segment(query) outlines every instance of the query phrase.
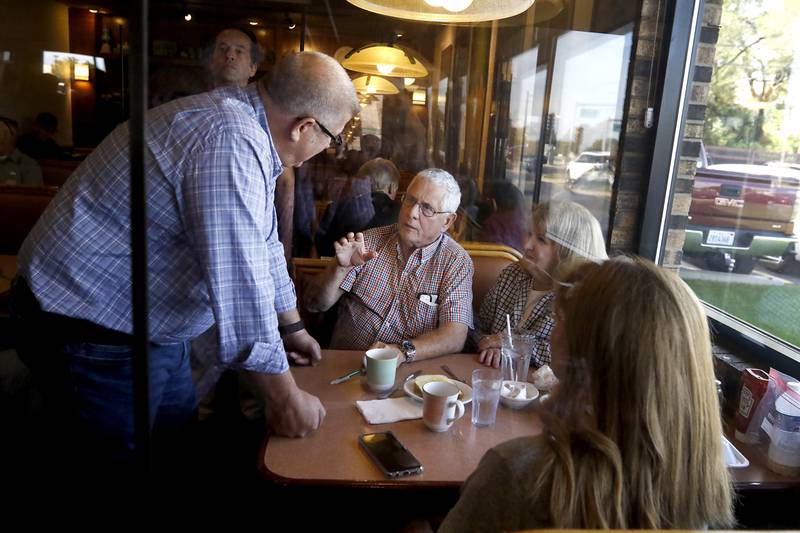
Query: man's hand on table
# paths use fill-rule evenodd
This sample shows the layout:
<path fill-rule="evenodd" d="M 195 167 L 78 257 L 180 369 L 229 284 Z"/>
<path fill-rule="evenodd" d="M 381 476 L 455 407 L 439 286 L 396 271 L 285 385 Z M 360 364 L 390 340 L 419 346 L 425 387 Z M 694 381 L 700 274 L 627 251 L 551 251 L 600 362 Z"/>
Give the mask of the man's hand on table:
<path fill-rule="evenodd" d="M 300 389 L 295 386 L 282 408 L 275 412 L 268 408 L 268 422 L 276 434 L 289 437 L 303 437 L 319 428 L 322 424 L 326 415 L 326 411 L 318 398 Z"/>
<path fill-rule="evenodd" d="M 319 428 L 322 424 L 326 414 L 326 410 L 318 398 L 298 388 L 290 371 L 280 374 L 266 374 L 250 373 L 251 378 L 264 398 L 265 402 L 265 413 L 267 422 L 277 435 L 292 437 L 303 437 Z"/>
<path fill-rule="evenodd" d="M 501 361 L 502 335 L 498 334 L 494 334 L 492 335 L 487 335 L 481 338 L 478 344 L 479 356 L 479 362 L 487 366 L 491 366 L 499 369 Z"/>
<path fill-rule="evenodd" d="M 304 329 L 283 337 L 284 346 L 289 362 L 299 365 L 312 365 L 318 363 L 321 359 L 321 350 L 317 341 Z"/>

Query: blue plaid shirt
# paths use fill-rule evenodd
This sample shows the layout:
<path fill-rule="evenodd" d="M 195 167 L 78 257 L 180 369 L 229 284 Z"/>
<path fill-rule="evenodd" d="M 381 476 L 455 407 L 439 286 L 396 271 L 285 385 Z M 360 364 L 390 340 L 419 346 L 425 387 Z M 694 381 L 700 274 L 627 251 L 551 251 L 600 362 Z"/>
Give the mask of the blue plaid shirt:
<path fill-rule="evenodd" d="M 275 182 L 283 167 L 268 130 L 265 111 L 254 83 L 244 89 L 229 87 L 176 100 L 148 111 L 146 149 L 150 334 L 152 342 L 168 344 L 195 338 L 215 323 L 218 334 L 218 361 L 233 368 L 268 373 L 283 373 L 288 367 L 275 315 L 296 307 L 295 294 L 278 237 L 274 200 Z M 26 240 L 19 254 L 19 270 L 46 311 L 91 321 L 104 327 L 128 333 L 132 332 L 129 166 L 127 123 L 116 128 L 80 166 L 55 197 Z"/>

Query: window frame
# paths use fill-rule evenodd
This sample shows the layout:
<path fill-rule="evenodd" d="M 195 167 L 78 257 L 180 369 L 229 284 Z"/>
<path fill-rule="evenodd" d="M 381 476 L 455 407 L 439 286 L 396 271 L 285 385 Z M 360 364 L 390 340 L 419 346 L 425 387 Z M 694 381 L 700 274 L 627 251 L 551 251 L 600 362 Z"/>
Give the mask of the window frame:
<path fill-rule="evenodd" d="M 653 140 L 653 149 L 643 213 L 639 245 L 639 254 L 659 264 L 663 261 L 665 246 L 672 213 L 672 201 L 682 149 L 685 121 L 689 108 L 689 96 L 695 76 L 695 60 L 700 39 L 705 0 L 675 0 L 670 36 L 664 35 L 662 42 L 667 43 L 666 63 Z M 800 350 L 779 338 L 759 329 L 716 307 L 703 301 L 714 339 L 722 344 L 738 349 L 759 361 L 795 376 L 800 375 Z"/>

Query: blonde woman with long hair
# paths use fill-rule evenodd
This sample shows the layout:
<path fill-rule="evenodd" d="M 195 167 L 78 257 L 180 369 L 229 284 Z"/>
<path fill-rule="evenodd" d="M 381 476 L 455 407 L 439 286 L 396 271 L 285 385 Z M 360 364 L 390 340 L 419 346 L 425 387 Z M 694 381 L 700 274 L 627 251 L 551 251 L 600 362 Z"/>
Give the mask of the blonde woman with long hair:
<path fill-rule="evenodd" d="M 561 380 L 551 398 L 539 407 L 542 435 L 512 440 L 490 450 L 465 485 L 460 500 L 442 524 L 440 531 L 497 531 L 547 527 L 564 528 L 597 528 L 696 529 L 732 526 L 732 487 L 723 456 L 720 414 L 715 389 L 710 340 L 705 314 L 695 294 L 675 275 L 641 258 L 619 257 L 597 265 L 585 265 L 567 279 L 571 287 L 559 287 L 556 300 L 556 326 L 551 337 L 554 370 Z"/>
<path fill-rule="evenodd" d="M 534 335 L 538 343 L 531 360 L 533 368 L 550 363 L 550 334 L 553 326 L 552 307 L 554 282 L 579 265 L 591 261 L 598 262 L 606 259 L 605 243 L 599 222 L 585 207 L 570 201 L 548 201 L 536 206 L 532 214 L 532 230 L 525 244 L 524 256 L 519 262 L 513 263 L 503 270 L 481 304 L 478 315 L 476 336 L 480 362 L 488 366 L 500 367 L 502 334 L 507 328 L 506 315 L 510 319 L 514 332 Z"/>

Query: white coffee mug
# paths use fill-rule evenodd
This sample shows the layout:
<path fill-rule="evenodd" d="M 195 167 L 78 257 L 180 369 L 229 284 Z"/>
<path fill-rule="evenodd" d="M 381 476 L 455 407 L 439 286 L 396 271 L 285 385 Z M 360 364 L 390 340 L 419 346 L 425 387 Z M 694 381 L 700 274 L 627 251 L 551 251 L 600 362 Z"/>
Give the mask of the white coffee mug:
<path fill-rule="evenodd" d="M 460 392 L 459 388 L 451 383 L 438 381 L 428 383 L 423 386 L 423 421 L 430 430 L 437 432 L 446 431 L 457 420 L 463 416 L 465 411 L 463 402 L 457 399 Z"/>
<path fill-rule="evenodd" d="M 366 375 L 368 387 L 375 392 L 383 392 L 391 389 L 394 384 L 398 358 L 401 354 L 397 349 L 391 348 L 375 348 L 367 351 L 365 357 Z"/>

